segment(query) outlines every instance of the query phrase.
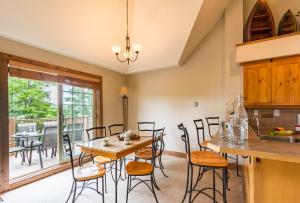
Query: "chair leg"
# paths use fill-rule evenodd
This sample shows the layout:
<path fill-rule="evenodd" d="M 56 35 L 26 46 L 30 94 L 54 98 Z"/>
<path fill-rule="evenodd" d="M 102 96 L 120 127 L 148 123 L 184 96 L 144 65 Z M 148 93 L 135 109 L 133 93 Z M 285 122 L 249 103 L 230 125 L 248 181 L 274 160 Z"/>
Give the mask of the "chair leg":
<path fill-rule="evenodd" d="M 238 164 L 239 157 L 240 156 L 236 155 L 236 172 L 238 177 L 242 177 L 239 173 L 239 162 Z"/>
<path fill-rule="evenodd" d="M 41 146 L 38 147 L 38 152 L 39 156 L 40 164 L 41 169 L 43 169 L 43 163 L 42 158 L 41 149 L 40 151 Z"/>
<path fill-rule="evenodd" d="M 213 197 L 214 203 L 216 202 L 216 190 L 215 179 L 216 171 L 215 173 L 215 168 L 213 168 Z"/>
<path fill-rule="evenodd" d="M 187 174 L 186 187 L 184 196 L 182 201 L 181 202 L 183 203 L 184 202 L 188 191 L 189 181 L 189 175 L 190 167 L 190 163 L 188 163 L 187 168 Z"/>
<path fill-rule="evenodd" d="M 71 190 L 67 199 L 66 202 L 67 203 L 69 200 L 73 191 L 74 183 L 76 181 L 73 181 L 72 185 Z"/>
<path fill-rule="evenodd" d="M 105 202 L 105 198 L 104 187 L 104 177 L 102 177 L 102 202 L 104 203 Z"/>
<path fill-rule="evenodd" d="M 223 202 L 226 203 L 227 201 L 226 193 L 227 187 L 227 168 L 224 168 L 223 171 Z"/>
<path fill-rule="evenodd" d="M 77 183 L 75 180 L 74 191 L 73 196 L 72 203 L 75 203 L 76 195 Z"/>
<path fill-rule="evenodd" d="M 154 171 L 153 174 L 154 185 L 157 190 L 160 190 L 159 186 L 158 186 L 154 175 Z"/>
<path fill-rule="evenodd" d="M 193 187 L 192 189 L 193 179 L 193 165 L 190 165 L 190 171 L 191 169 L 190 173 L 191 171 L 190 175 L 190 179 L 189 186 L 190 184 L 189 189 L 189 203 L 193 202 L 192 201 L 192 193 L 193 189 L 192 191 Z"/>
<path fill-rule="evenodd" d="M 131 176 L 128 176 L 127 183 L 126 197 L 126 203 L 128 202 L 128 197 L 130 182 Z"/>
<path fill-rule="evenodd" d="M 155 198 L 156 202 L 157 203 L 158 203 L 157 197 L 155 192 L 154 183 L 154 176 L 152 173 L 151 178 L 151 182 L 152 192 Z"/>

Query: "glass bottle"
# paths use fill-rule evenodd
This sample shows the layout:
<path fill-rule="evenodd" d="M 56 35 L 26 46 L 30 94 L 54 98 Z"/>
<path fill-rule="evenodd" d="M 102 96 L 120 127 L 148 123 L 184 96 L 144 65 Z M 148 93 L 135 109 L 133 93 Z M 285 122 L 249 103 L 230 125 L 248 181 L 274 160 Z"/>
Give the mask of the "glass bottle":
<path fill-rule="evenodd" d="M 245 140 L 248 140 L 248 117 L 247 112 L 244 107 L 244 100 L 242 96 L 240 94 L 237 99 L 237 105 L 235 113 L 236 124 L 240 126 L 241 128 L 241 132 L 240 130 L 241 136 L 241 138 Z"/>

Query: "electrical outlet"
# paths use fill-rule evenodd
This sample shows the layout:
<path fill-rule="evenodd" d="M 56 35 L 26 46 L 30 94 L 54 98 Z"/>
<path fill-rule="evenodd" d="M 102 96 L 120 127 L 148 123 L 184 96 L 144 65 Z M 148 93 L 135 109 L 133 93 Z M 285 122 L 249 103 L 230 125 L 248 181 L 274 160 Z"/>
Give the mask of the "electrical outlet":
<path fill-rule="evenodd" d="M 258 110 L 254 110 L 254 111 L 253 115 L 256 116 L 260 115 L 259 114 L 259 111 Z"/>
<path fill-rule="evenodd" d="M 273 115 L 275 116 L 273 117 L 279 117 L 280 115 L 280 110 L 276 110 L 275 108 Z"/>

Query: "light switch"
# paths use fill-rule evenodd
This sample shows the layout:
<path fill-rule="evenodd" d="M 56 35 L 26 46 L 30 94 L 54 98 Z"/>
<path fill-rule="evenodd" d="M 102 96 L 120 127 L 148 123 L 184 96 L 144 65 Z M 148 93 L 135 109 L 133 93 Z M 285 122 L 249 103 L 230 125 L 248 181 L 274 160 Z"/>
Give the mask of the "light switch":
<path fill-rule="evenodd" d="M 273 115 L 275 117 L 279 117 L 280 115 L 280 110 L 275 109 Z"/>
<path fill-rule="evenodd" d="M 198 102 L 193 102 L 193 107 L 197 108 L 198 106 Z"/>

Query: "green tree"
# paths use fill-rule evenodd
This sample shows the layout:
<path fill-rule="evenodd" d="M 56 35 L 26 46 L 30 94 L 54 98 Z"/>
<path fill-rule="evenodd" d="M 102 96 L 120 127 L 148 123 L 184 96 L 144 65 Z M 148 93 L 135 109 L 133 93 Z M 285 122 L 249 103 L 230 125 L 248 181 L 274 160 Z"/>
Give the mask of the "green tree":
<path fill-rule="evenodd" d="M 55 105 L 51 103 L 49 91 L 47 91 L 47 87 L 51 87 L 51 84 L 44 82 L 32 80 L 22 79 L 14 77 L 9 77 L 9 116 L 12 117 L 29 119 L 42 118 L 53 118 L 57 116 L 57 111 Z"/>

